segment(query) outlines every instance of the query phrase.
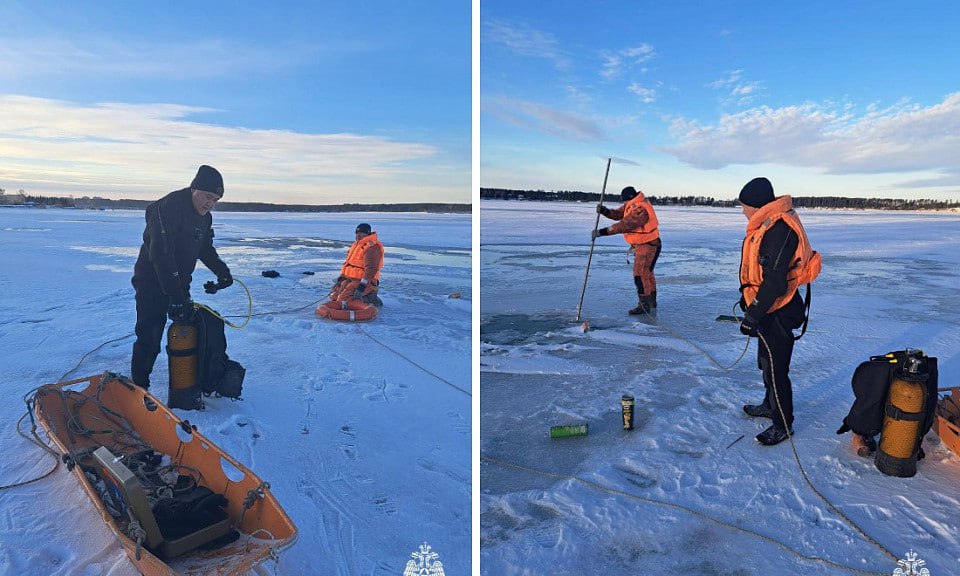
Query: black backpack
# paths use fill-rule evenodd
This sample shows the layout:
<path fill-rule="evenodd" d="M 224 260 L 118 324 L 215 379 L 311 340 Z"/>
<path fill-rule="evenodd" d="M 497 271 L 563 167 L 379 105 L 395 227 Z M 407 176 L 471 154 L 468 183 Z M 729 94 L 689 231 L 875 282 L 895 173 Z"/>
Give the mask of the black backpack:
<path fill-rule="evenodd" d="M 881 432 L 884 418 L 885 406 L 889 388 L 897 371 L 901 370 L 908 356 L 919 356 L 920 361 L 919 370 L 929 375 L 926 384 L 927 397 L 925 413 L 920 424 L 921 438 L 929 431 L 935 418 L 935 412 L 938 400 L 938 369 L 936 357 L 928 357 L 918 350 L 894 351 L 882 356 L 871 356 L 869 360 L 860 364 L 854 372 L 851 383 L 855 397 L 854 402 L 837 434 L 852 431 L 863 436 L 873 437 Z"/>
<path fill-rule="evenodd" d="M 198 312 L 199 336 L 199 368 L 198 381 L 203 392 L 207 396 L 214 394 L 239 400 L 242 392 L 242 386 L 245 374 L 245 368 L 237 362 L 229 358 L 225 352 L 227 347 L 224 322 L 220 318 L 204 308 L 199 308 Z"/>

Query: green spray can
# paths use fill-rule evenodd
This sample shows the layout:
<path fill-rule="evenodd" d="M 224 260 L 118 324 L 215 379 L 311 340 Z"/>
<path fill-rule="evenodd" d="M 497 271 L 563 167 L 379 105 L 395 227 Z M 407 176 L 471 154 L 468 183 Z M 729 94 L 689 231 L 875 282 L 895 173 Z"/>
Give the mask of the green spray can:
<path fill-rule="evenodd" d="M 556 438 L 578 436 L 584 436 L 588 434 L 588 424 L 580 424 L 576 425 L 568 425 L 552 426 L 550 429 L 550 438 Z"/>

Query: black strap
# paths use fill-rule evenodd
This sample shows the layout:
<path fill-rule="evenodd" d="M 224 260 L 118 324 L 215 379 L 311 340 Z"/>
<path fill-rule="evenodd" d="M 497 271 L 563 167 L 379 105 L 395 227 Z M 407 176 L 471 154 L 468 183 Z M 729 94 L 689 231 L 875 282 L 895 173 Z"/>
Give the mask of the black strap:
<path fill-rule="evenodd" d="M 923 412 L 916 413 L 912 412 L 906 412 L 893 405 L 888 403 L 885 408 L 885 415 L 895 420 L 902 421 L 920 421 L 923 416 Z"/>
<path fill-rule="evenodd" d="M 192 348 L 180 350 L 175 350 L 171 349 L 168 344 L 166 347 L 167 356 L 181 357 L 192 356 L 198 354 L 198 348 Z"/>
<path fill-rule="evenodd" d="M 801 333 L 797 336 L 793 337 L 794 341 L 799 340 L 804 335 L 806 331 L 808 326 L 809 316 L 809 312 L 812 300 L 811 285 L 810 283 L 806 283 L 806 293 L 804 299 L 805 303 L 804 316 L 804 320 Z"/>

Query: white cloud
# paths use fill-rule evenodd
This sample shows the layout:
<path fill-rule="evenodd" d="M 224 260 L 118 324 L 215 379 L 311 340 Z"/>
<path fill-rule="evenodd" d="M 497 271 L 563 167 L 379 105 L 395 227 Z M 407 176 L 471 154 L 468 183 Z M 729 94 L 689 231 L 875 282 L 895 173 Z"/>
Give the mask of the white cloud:
<path fill-rule="evenodd" d="M 956 159 L 960 144 L 960 91 L 946 96 L 942 102 L 928 107 L 902 102 L 887 108 L 869 107 L 863 115 L 855 116 L 848 107 L 808 104 L 778 108 L 761 107 L 722 117 L 713 126 L 683 119 L 675 119 L 671 128 L 680 143 L 665 150 L 685 163 L 707 169 L 717 169 L 733 164 L 757 164 L 766 163 L 813 168 L 832 174 L 871 174 L 934 171 L 944 177 L 923 180 L 932 186 L 951 184 L 957 174 Z"/>
<path fill-rule="evenodd" d="M 622 51 L 623 55 L 637 63 L 641 63 L 649 60 L 654 57 L 654 48 L 650 45 L 646 43 L 640 45 L 632 48 L 628 48 Z"/>
<path fill-rule="evenodd" d="M 622 58 L 617 54 L 613 54 L 604 52 L 600 55 L 602 61 L 600 75 L 605 78 L 610 79 L 618 76 L 621 72 Z"/>
<path fill-rule="evenodd" d="M 487 44 L 499 44 L 520 55 L 553 61 L 558 68 L 566 66 L 566 58 L 554 36 L 526 25 L 515 26 L 498 20 L 487 20 L 482 22 L 482 41 Z"/>
<path fill-rule="evenodd" d="M 743 70 L 734 70 L 729 72 L 726 78 L 721 79 L 708 83 L 707 86 L 722 92 L 721 100 L 721 104 L 727 106 L 735 105 L 740 106 L 748 105 L 762 88 L 762 83 L 755 81 L 747 81 L 743 79 Z"/>
<path fill-rule="evenodd" d="M 651 45 L 644 43 L 638 46 L 612 51 L 605 50 L 600 52 L 601 64 L 600 76 L 607 79 L 611 79 L 617 77 L 622 74 L 622 69 L 628 65 L 644 63 L 655 57 L 655 50 Z M 648 70 L 644 66 L 640 71 L 644 73 Z"/>
<path fill-rule="evenodd" d="M 644 87 L 633 81 L 627 88 L 628 91 L 638 96 L 642 103 L 651 103 L 656 101 L 656 91 L 653 89 Z"/>
<path fill-rule="evenodd" d="M 470 202 L 469 168 L 445 165 L 437 159 L 440 151 L 431 145 L 356 134 L 316 134 L 219 126 L 191 121 L 190 116 L 210 109 L 168 104 L 127 104 L 107 103 L 84 105 L 63 101 L 13 95 L 0 95 L 0 187 L 50 194 L 98 195 L 110 197 L 147 198 L 188 184 L 198 164 L 212 164 L 224 174 L 228 199 L 251 201 L 319 203 L 367 202 Z"/>
<path fill-rule="evenodd" d="M 228 76 L 258 70 L 274 71 L 293 67 L 315 60 L 321 52 L 333 50 L 340 52 L 347 49 L 341 46 L 322 48 L 317 45 L 290 45 L 279 43 L 264 48 L 223 40 L 200 40 L 192 42 L 121 42 L 107 38 L 84 39 L 30 38 L 7 39 L 0 46 L 0 76 L 7 78 L 99 76 L 118 77 L 184 79 Z"/>
<path fill-rule="evenodd" d="M 573 103 L 582 108 L 588 106 L 592 103 L 593 99 L 590 95 L 584 92 L 584 91 L 573 85 L 567 85 L 566 90 L 569 98 Z"/>
<path fill-rule="evenodd" d="M 498 98 L 488 98 L 481 104 L 484 110 L 507 122 L 563 138 L 579 141 L 597 140 L 603 137 L 603 130 L 591 119 L 579 114 L 560 110 L 538 103 L 513 99 L 505 97 Z"/>

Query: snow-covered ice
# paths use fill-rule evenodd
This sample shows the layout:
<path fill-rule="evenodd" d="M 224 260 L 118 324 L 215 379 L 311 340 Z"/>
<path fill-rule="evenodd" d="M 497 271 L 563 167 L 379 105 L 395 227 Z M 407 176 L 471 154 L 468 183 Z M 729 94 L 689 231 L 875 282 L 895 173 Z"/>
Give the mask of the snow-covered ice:
<path fill-rule="evenodd" d="M 244 330 L 227 329 L 228 354 L 247 368 L 242 402 L 208 398 L 205 412 L 176 411 L 265 481 L 299 529 L 299 542 L 265 567 L 277 574 L 398 575 L 421 543 L 428 542 L 452 575 L 471 572 L 471 219 L 469 215 L 402 213 L 214 213 L 215 243 L 223 259 L 252 292 L 255 316 Z M 2 409 L 0 486 L 34 478 L 52 468 L 52 458 L 16 434 L 15 423 L 26 411 L 20 398 L 37 385 L 108 371 L 128 373 L 135 313 L 131 277 L 144 225 L 143 212 L 0 208 L 0 388 L 7 399 Z M 73 476 L 62 467 L 50 477 L 24 487 L 0 491 L 0 573 L 23 575 L 125 575 L 137 573 Z M 381 315 L 371 323 L 339 323 L 316 318 L 314 308 L 333 284 L 358 222 L 370 222 L 386 248 Z M 239 284 L 212 296 L 203 293 L 202 284 L 214 277 L 198 262 L 192 297 L 239 321 L 247 309 L 247 297 Z M 166 400 L 167 357 L 162 352 L 154 369 L 152 393 Z M 128 337 L 94 351 L 74 370 L 83 355 L 109 339 Z M 281 276 L 270 280 L 259 273 L 276 269 Z"/>
<path fill-rule="evenodd" d="M 823 273 L 815 283 L 809 332 L 796 344 L 791 372 L 794 388 L 796 449 L 816 490 L 896 558 L 869 542 L 823 502 L 803 480 L 788 443 L 763 448 L 752 438 L 770 422 L 746 418 L 740 406 L 762 400 L 763 389 L 756 363 L 756 340 L 733 370 L 720 369 L 695 344 L 722 366 L 734 364 L 747 342 L 734 323 L 714 321 L 719 314 L 730 314 L 739 295 L 737 275 L 745 220 L 739 209 L 659 207 L 663 250 L 656 268 L 659 304 L 655 322 L 625 314 L 637 302 L 622 236 L 597 239 L 581 314 L 591 327 L 585 334 L 575 319 L 595 217 L 594 204 L 482 201 L 481 207 L 480 506 L 481 573 L 491 575 L 554 575 L 656 573 L 715 574 L 847 574 L 848 568 L 889 575 L 912 549 L 933 575 L 956 574 L 960 559 L 960 458 L 945 448 L 932 430 L 923 443 L 927 456 L 913 479 L 887 477 L 849 448 L 849 435 L 835 435 L 853 400 L 849 381 L 856 366 L 871 355 L 915 347 L 939 359 L 940 387 L 960 386 L 960 214 L 799 210 L 813 246 L 823 254 Z M 586 422 L 591 426 L 587 437 L 549 439 L 550 425 Z M 619 399 L 626 392 L 636 397 L 636 430 L 621 430 Z"/>

